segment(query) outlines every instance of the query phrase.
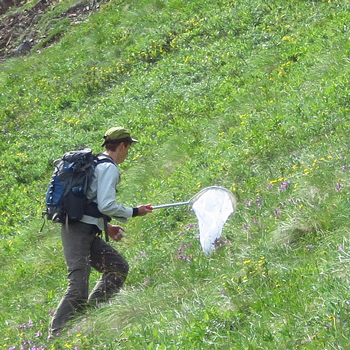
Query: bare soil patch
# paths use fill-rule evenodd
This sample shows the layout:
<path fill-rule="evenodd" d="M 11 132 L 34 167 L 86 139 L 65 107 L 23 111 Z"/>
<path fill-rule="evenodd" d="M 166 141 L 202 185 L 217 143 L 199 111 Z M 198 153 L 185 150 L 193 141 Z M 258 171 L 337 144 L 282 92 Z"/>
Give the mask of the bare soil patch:
<path fill-rule="evenodd" d="M 44 44 L 40 47 L 44 48 L 59 40 L 63 33 L 58 33 L 52 36 L 47 40 L 50 33 L 38 28 L 37 25 L 42 15 L 54 9 L 58 0 L 39 0 L 33 7 L 21 11 L 19 7 L 23 7 L 26 1 L 14 0 L 0 0 L 0 14 L 1 18 L 0 27 L 0 64 L 10 57 L 29 54 L 38 43 L 42 42 Z M 59 14 L 57 19 L 69 18 L 71 22 L 81 21 L 82 19 L 100 8 L 100 2 L 83 0 L 68 10 Z M 18 11 L 13 11 L 14 8 L 18 8 Z M 109 0 L 103 0 L 104 3 Z"/>

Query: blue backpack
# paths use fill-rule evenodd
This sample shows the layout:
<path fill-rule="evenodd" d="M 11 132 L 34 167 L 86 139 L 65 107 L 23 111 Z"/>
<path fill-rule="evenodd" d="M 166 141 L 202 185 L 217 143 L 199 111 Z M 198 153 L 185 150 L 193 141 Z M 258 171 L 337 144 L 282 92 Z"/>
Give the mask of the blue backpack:
<path fill-rule="evenodd" d="M 83 215 L 87 215 L 95 217 L 103 217 L 102 213 L 98 210 L 96 203 L 86 197 L 88 187 L 92 178 L 94 170 L 97 164 L 105 162 L 109 162 L 113 163 L 112 159 L 105 155 L 101 154 L 96 155 L 92 153 L 92 149 L 88 148 L 85 148 L 65 153 L 62 158 L 54 162 L 55 168 L 46 195 L 46 211 L 43 212 L 43 217 L 47 216 L 47 219 L 57 223 L 69 223 L 78 221 L 82 219 Z"/>

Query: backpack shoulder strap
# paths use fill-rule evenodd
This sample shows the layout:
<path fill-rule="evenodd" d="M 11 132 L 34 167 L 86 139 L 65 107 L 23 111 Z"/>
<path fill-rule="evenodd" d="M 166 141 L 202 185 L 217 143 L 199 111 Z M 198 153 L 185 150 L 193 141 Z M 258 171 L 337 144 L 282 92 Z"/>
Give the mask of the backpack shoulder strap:
<path fill-rule="evenodd" d="M 103 153 L 99 153 L 101 154 L 96 154 L 95 157 L 97 164 L 99 164 L 107 162 L 115 164 L 115 163 L 111 157 Z"/>
<path fill-rule="evenodd" d="M 116 165 L 112 158 L 109 156 L 103 153 L 102 153 L 95 155 L 96 163 L 96 164 L 107 163 L 111 163 L 115 165 L 116 167 Z M 104 224 L 105 238 L 106 242 L 110 241 L 109 240 L 108 233 L 108 225 L 107 225 L 111 218 L 103 214 L 102 215 Z"/>

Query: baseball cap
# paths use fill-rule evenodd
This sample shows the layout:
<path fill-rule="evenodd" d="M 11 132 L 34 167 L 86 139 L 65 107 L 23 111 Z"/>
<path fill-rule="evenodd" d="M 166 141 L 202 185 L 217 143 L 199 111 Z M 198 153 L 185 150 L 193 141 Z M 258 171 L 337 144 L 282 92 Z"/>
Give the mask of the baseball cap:
<path fill-rule="evenodd" d="M 123 142 L 139 142 L 139 141 L 131 137 L 130 134 L 125 128 L 121 127 L 113 127 L 109 129 L 105 132 L 104 138 L 105 140 L 102 146 L 105 146 L 107 143 L 112 144 Z"/>

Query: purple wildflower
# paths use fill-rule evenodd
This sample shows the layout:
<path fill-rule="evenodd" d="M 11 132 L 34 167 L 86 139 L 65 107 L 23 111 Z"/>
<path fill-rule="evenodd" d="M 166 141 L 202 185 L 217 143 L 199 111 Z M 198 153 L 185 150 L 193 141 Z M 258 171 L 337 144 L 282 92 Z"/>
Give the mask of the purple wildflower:
<path fill-rule="evenodd" d="M 225 246 L 230 244 L 230 242 L 227 238 L 226 240 L 221 237 L 217 239 L 216 238 L 214 245 L 214 249 L 217 250 L 218 248 L 225 247 Z"/>
<path fill-rule="evenodd" d="M 274 212 L 275 216 L 279 219 L 281 218 L 280 211 L 279 213 L 278 209 L 275 209 Z"/>
<path fill-rule="evenodd" d="M 50 317 L 53 317 L 55 310 L 51 309 L 47 311 L 49 312 L 48 313 Z"/>
<path fill-rule="evenodd" d="M 143 283 L 143 286 L 147 286 L 149 283 L 153 282 L 153 279 L 145 279 Z"/>
<path fill-rule="evenodd" d="M 285 181 L 281 184 L 280 189 L 281 191 L 286 190 L 287 190 L 290 184 L 290 181 Z"/>
<path fill-rule="evenodd" d="M 335 188 L 336 191 L 340 192 L 342 186 L 340 182 L 338 182 Z"/>
<path fill-rule="evenodd" d="M 256 199 L 257 207 L 256 205 L 255 210 L 257 210 L 261 207 L 262 203 L 262 200 L 260 196 Z"/>

